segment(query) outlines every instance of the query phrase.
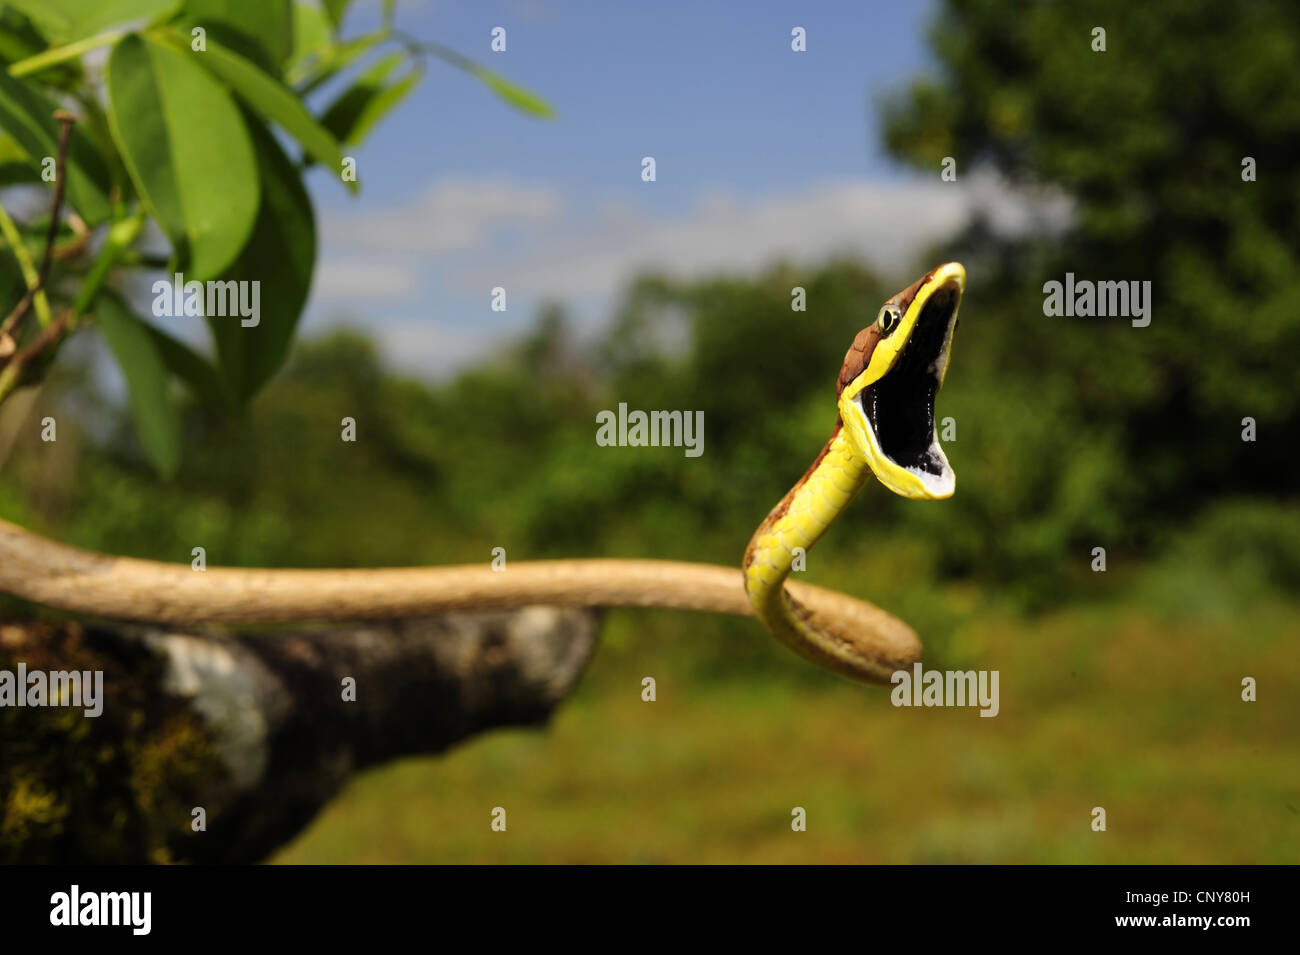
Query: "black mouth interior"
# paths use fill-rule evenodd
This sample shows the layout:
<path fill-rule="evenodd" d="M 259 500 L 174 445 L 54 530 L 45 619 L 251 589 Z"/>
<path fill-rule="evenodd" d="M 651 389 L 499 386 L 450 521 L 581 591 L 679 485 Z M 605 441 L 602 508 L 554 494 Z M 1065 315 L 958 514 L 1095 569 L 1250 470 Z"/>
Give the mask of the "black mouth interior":
<path fill-rule="evenodd" d="M 936 475 L 943 473 L 943 462 L 932 446 L 934 442 L 934 403 L 939 386 L 938 369 L 934 366 L 942 351 L 952 317 L 959 300 L 959 293 L 954 287 L 944 286 L 933 293 L 927 301 L 908 341 L 892 367 L 880 380 L 862 390 L 860 400 L 882 451 L 899 466 Z"/>

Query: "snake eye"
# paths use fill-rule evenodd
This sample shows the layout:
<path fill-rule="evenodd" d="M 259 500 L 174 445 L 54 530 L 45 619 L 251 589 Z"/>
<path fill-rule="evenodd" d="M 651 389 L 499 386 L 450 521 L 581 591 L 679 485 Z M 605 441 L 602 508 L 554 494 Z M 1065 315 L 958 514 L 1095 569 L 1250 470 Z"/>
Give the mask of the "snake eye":
<path fill-rule="evenodd" d="M 881 330 L 883 335 L 888 336 L 897 326 L 901 319 L 901 311 L 895 306 L 887 305 L 881 308 L 877 318 L 877 322 Z"/>

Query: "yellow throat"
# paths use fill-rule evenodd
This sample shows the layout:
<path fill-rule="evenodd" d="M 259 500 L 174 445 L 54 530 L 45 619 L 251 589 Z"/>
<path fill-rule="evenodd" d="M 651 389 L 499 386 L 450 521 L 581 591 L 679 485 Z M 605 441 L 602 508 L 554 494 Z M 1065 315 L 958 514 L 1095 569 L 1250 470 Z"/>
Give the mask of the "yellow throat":
<path fill-rule="evenodd" d="M 959 263 L 948 263 L 930 272 L 883 304 L 875 323 L 859 332 L 847 354 L 837 382 L 839 415 L 830 439 L 806 473 L 772 510 L 751 539 L 744 558 L 745 589 L 755 613 L 777 639 L 807 659 L 854 679 L 890 679 L 881 664 L 865 662 L 859 645 L 794 599 L 784 586 L 799 557 L 805 555 L 846 508 L 871 474 L 893 492 L 914 499 L 938 500 L 952 495 L 956 478 L 938 441 L 933 402 L 946 373 L 959 304 L 965 285 L 965 270 Z"/>

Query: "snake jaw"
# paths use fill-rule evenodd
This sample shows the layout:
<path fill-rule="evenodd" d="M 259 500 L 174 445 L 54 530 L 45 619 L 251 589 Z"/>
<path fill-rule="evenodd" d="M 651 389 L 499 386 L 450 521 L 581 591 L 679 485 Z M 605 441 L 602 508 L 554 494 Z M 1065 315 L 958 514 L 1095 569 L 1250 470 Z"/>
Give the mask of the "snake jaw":
<path fill-rule="evenodd" d="M 890 301 L 902 311 L 901 323 L 888 334 L 876 333 L 862 371 L 840 392 L 840 412 L 854 443 L 878 479 L 897 494 L 916 499 L 941 499 L 953 495 L 956 477 L 938 440 L 934 403 L 945 376 L 965 278 L 964 267 L 952 262 L 933 271 Z"/>

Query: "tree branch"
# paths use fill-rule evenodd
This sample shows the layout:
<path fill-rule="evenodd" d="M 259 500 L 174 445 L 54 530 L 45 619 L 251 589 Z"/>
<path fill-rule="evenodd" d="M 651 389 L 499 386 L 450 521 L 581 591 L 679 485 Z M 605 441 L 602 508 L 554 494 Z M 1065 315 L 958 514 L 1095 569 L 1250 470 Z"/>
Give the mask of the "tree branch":
<path fill-rule="evenodd" d="M 0 325 L 0 358 L 4 358 L 3 351 L 5 339 L 16 341 L 20 333 L 20 325 L 30 309 L 37 295 L 44 289 L 53 255 L 63 201 L 66 189 L 66 168 L 67 152 L 71 129 L 76 117 L 64 110 L 56 110 L 54 116 L 60 126 L 55 172 L 55 185 L 44 253 L 34 282 L 30 284 L 23 297 Z"/>
<path fill-rule="evenodd" d="M 531 607 L 509 612 L 460 613 L 338 627 L 243 634 L 114 624 L 0 623 L 0 668 L 14 669 L 22 659 L 32 669 L 102 672 L 102 710 L 98 719 L 71 719 L 57 706 L 0 709 L 0 738 L 6 762 L 0 777 L 0 816 L 13 831 L 0 844 L 0 862 L 107 863 L 170 861 L 244 863 L 260 861 L 298 835 L 356 772 L 400 757 L 440 753 L 468 737 L 502 726 L 541 726 L 574 687 L 594 647 L 599 614 L 589 610 Z M 64 772 L 69 752 L 95 754 L 73 773 Z M 202 808 L 207 828 L 195 830 L 193 809 Z"/>
<path fill-rule="evenodd" d="M 12 355 L 7 364 L 0 368 L 0 404 L 29 378 L 29 370 L 45 352 L 57 346 L 78 324 L 73 310 L 67 309 L 25 347 Z"/>

